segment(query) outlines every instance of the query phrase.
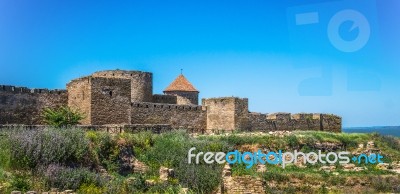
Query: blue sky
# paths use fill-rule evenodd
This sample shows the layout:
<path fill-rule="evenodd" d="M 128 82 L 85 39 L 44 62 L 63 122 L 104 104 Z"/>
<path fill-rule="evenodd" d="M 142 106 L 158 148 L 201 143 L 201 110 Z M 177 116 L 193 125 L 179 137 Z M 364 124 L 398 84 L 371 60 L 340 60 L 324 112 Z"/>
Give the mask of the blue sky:
<path fill-rule="evenodd" d="M 400 48 L 400 24 L 399 20 L 400 1 L 394 0 L 377 1 L 367 0 L 323 1 L 310 0 L 298 1 L 291 0 L 251 1 L 156 1 L 152 0 L 140 1 L 51 1 L 1 0 L 0 5 L 0 84 L 23 86 L 34 88 L 64 88 L 69 80 L 100 70 L 111 69 L 122 69 L 150 71 L 154 73 L 154 93 L 160 93 L 184 68 L 184 74 L 201 91 L 200 96 L 204 98 L 211 97 L 236 96 L 249 98 L 251 111 L 267 113 L 278 112 L 319 112 L 334 113 L 342 116 L 344 126 L 400 125 L 400 61 L 398 55 Z M 352 42 L 358 49 L 349 52 L 336 40 L 330 39 L 329 32 L 336 32 L 343 41 Z M 354 43 L 361 34 L 368 37 L 364 43 Z M 336 30 L 329 30 L 335 20 L 342 21 Z M 368 22 L 363 23 L 358 14 Z M 302 25 L 297 21 L 306 21 Z"/>

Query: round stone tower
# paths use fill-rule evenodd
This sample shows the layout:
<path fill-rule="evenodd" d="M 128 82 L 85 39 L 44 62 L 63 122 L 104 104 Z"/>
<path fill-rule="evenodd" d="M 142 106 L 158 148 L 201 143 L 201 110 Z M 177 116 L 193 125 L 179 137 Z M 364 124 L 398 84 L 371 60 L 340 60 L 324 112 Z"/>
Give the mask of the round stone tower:
<path fill-rule="evenodd" d="M 198 105 L 198 101 L 199 91 L 181 74 L 164 90 L 164 94 L 168 95 L 172 95 L 177 97 L 177 104 L 188 105 Z"/>
<path fill-rule="evenodd" d="M 153 90 L 153 78 L 152 73 L 148 72 L 136 71 L 112 70 L 105 70 L 107 71 L 102 71 L 96 72 L 92 74 L 92 77 L 120 78 L 129 79 L 131 80 L 131 101 L 134 102 L 152 102 Z"/>

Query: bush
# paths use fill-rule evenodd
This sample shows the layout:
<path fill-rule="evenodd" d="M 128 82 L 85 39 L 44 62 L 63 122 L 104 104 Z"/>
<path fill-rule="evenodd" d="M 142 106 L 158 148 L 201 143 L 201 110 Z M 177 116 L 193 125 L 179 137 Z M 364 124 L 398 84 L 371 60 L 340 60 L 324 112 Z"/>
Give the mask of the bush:
<path fill-rule="evenodd" d="M 229 147 L 227 143 L 207 140 L 198 140 L 189 137 L 187 133 L 183 131 L 174 131 L 176 132 L 166 133 L 155 137 L 153 146 L 143 153 L 142 160 L 146 162 L 153 170 L 153 174 L 158 176 L 158 170 L 161 165 L 175 169 L 176 176 L 182 185 L 189 188 L 197 193 L 210 193 L 221 181 L 222 166 L 218 164 L 188 164 L 187 155 L 188 150 L 192 147 L 196 147 L 196 151 L 228 151 Z M 156 191 L 170 192 L 176 188 L 169 185 L 158 185 Z"/>
<path fill-rule="evenodd" d="M 10 157 L 11 157 L 10 153 L 11 143 L 9 137 L 9 133 L 0 133 L 0 169 L 3 168 L 7 169 L 9 167 L 10 163 Z"/>
<path fill-rule="evenodd" d="M 25 174 L 19 173 L 12 177 L 11 182 L 11 186 L 12 190 L 18 190 L 24 192 L 30 190 L 31 186 L 30 180 L 28 176 Z"/>
<path fill-rule="evenodd" d="M 79 124 L 79 121 L 83 119 L 84 117 L 80 112 L 73 110 L 67 106 L 60 106 L 62 107 L 54 108 L 45 108 L 43 111 L 42 115 L 45 123 L 52 126 L 57 127 L 66 127 Z"/>
<path fill-rule="evenodd" d="M 76 129 L 66 130 L 45 129 L 43 130 L 17 130 L 10 134 L 11 145 L 10 148 L 10 165 L 15 168 L 20 168 L 32 170 L 36 169 L 37 166 L 45 166 L 54 163 L 58 163 L 67 165 L 83 165 L 92 163 L 89 148 L 89 142 L 85 135 L 84 131 Z"/>
<path fill-rule="evenodd" d="M 42 167 L 44 174 L 43 174 L 46 185 L 50 188 L 58 188 L 63 190 L 68 189 L 76 190 L 83 185 L 92 185 L 97 187 L 103 184 L 99 176 L 85 168 L 70 168 L 54 164 L 47 167 L 43 168 Z"/>
<path fill-rule="evenodd" d="M 399 138 L 393 137 L 395 136 L 384 135 L 382 136 L 380 136 L 381 143 L 382 142 L 388 143 L 386 144 L 391 148 L 395 150 L 400 150 L 400 142 Z"/>
<path fill-rule="evenodd" d="M 77 193 L 82 194 L 103 194 L 104 192 L 104 188 L 96 186 L 97 185 L 91 184 L 83 184 L 79 189 L 77 192 Z"/>
<path fill-rule="evenodd" d="M 196 193 L 210 193 L 215 190 L 216 187 L 221 183 L 222 179 L 221 175 L 222 171 L 222 166 L 215 164 L 187 164 L 187 160 L 183 160 L 180 166 L 176 170 L 177 177 L 180 181 L 183 187 L 188 187 Z"/>
<path fill-rule="evenodd" d="M 275 181 L 279 183 L 280 182 L 284 182 L 289 181 L 289 177 L 281 172 L 276 172 L 272 171 L 270 172 L 264 173 L 264 180 L 268 181 L 267 182 L 271 181 Z"/>

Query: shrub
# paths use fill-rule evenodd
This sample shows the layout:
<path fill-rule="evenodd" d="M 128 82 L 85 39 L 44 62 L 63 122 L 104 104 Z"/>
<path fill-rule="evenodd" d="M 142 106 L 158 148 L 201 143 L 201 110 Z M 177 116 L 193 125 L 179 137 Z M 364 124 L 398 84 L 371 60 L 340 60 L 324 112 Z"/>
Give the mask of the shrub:
<path fill-rule="evenodd" d="M 102 184 L 102 182 L 99 176 L 85 168 L 70 168 L 54 164 L 52 164 L 47 167 L 42 168 L 44 173 L 43 176 L 45 180 L 46 185 L 50 188 L 69 189 L 76 190 L 83 185 L 90 185 L 98 187 Z"/>
<path fill-rule="evenodd" d="M 208 140 L 199 140 L 189 137 L 189 135 L 183 131 L 175 131 L 168 133 L 162 134 L 154 138 L 154 145 L 145 152 L 143 154 L 142 158 L 153 170 L 153 175 L 158 175 L 158 169 L 161 165 L 175 169 L 176 176 L 182 185 L 189 188 L 197 193 L 210 193 L 220 183 L 222 168 L 219 164 L 188 164 L 187 155 L 188 150 L 192 147 L 196 147 L 196 151 L 226 151 L 230 148 L 227 143 Z M 176 187 L 169 185 L 158 185 L 156 190 L 152 190 L 151 192 L 169 192 Z"/>
<path fill-rule="evenodd" d="M 12 177 L 11 180 L 11 186 L 12 190 L 18 190 L 24 192 L 30 190 L 31 186 L 30 179 L 28 175 L 23 173 L 18 173 Z"/>
<path fill-rule="evenodd" d="M 399 138 L 393 137 L 395 136 L 384 135 L 382 136 L 380 136 L 381 143 L 382 142 L 388 143 L 386 144 L 391 148 L 395 150 L 400 150 L 400 142 Z"/>
<path fill-rule="evenodd" d="M 11 143 L 9 137 L 9 133 L 0 133 L 0 169 L 3 168 L 8 168 L 10 164 L 10 153 Z"/>
<path fill-rule="evenodd" d="M 188 187 L 196 193 L 211 193 L 221 182 L 222 166 L 215 164 L 188 164 L 186 160 L 182 160 L 181 165 L 176 169 L 176 173 L 177 177 L 180 181 L 180 182 L 184 187 Z"/>
<path fill-rule="evenodd" d="M 67 106 L 60 106 L 62 107 L 54 108 L 45 108 L 43 111 L 42 115 L 45 123 L 52 126 L 57 127 L 66 127 L 79 124 L 79 121 L 83 119 L 84 117 L 80 112 L 73 110 Z"/>
<path fill-rule="evenodd" d="M 82 184 L 77 192 L 80 194 L 103 194 L 105 189 L 101 187 L 99 187 L 93 184 L 83 184 L 83 186 Z"/>
<path fill-rule="evenodd" d="M 284 182 L 289 181 L 289 177 L 281 172 L 276 172 L 272 171 L 270 172 L 264 173 L 264 177 L 263 177 L 267 182 L 269 181 Z"/>
<path fill-rule="evenodd" d="M 44 130 L 18 130 L 13 132 L 10 136 L 11 143 L 10 150 L 10 163 L 12 167 L 34 170 L 38 166 L 45 166 L 52 163 L 56 163 L 73 165 L 82 164 L 89 164 L 91 159 L 89 148 L 89 142 L 82 130 L 75 129 L 65 130 L 46 129 Z"/>

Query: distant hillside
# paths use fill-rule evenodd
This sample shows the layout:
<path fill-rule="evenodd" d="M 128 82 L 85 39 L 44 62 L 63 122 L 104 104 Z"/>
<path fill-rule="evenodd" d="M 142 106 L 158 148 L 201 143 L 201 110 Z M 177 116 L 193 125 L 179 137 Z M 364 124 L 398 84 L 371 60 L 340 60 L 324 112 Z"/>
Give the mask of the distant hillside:
<path fill-rule="evenodd" d="M 371 133 L 376 132 L 383 135 L 390 135 L 400 137 L 400 126 L 376 126 L 374 127 L 355 127 L 343 128 L 343 132 L 350 133 Z"/>

